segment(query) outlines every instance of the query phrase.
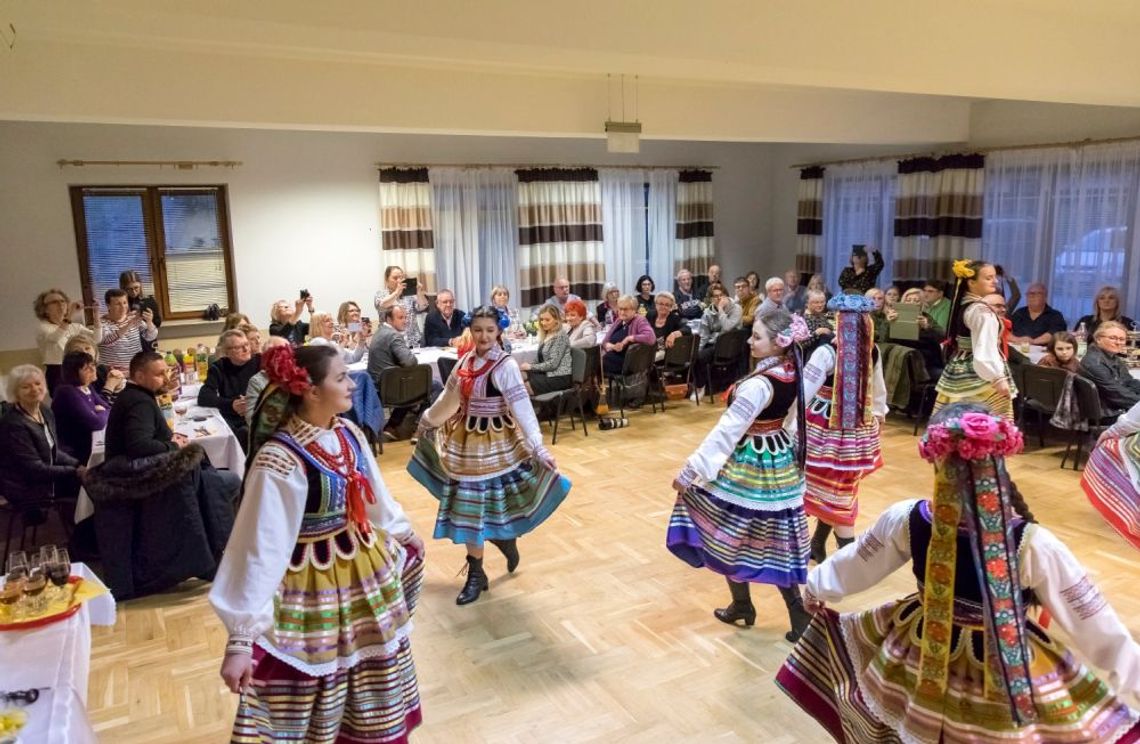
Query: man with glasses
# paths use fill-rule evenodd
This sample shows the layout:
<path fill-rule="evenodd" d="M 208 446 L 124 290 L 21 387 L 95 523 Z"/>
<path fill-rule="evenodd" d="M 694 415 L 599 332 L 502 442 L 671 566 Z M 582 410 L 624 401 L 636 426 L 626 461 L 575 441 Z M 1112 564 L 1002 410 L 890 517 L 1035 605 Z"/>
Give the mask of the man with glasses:
<path fill-rule="evenodd" d="M 1081 373 L 1096 385 L 1105 417 L 1116 417 L 1140 401 L 1140 380 L 1133 378 L 1122 357 L 1127 343 L 1127 333 L 1123 325 L 1114 321 L 1104 321 L 1097 328 L 1091 345 L 1081 363 Z"/>
<path fill-rule="evenodd" d="M 245 416 L 248 405 L 245 395 L 250 379 L 260 370 L 260 354 L 253 354 L 248 338 L 241 330 L 232 329 L 223 333 L 218 344 L 219 358 L 210 366 L 206 380 L 199 391 L 198 406 L 217 408 L 245 449 L 248 437 L 248 426 Z"/>
<path fill-rule="evenodd" d="M 569 280 L 565 277 L 558 277 L 552 285 L 553 295 L 543 304 L 555 306 L 564 316 L 566 303 L 572 300 L 582 301 L 578 296 L 570 292 L 571 286 Z"/>

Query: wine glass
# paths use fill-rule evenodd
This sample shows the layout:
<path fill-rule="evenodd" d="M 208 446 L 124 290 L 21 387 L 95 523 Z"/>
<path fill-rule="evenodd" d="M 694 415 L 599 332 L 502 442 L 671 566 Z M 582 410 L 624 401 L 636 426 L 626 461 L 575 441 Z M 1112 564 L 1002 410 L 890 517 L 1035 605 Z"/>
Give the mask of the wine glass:
<path fill-rule="evenodd" d="M 23 551 L 18 551 L 11 554 L 8 561 L 8 571 L 6 575 L 4 586 L 0 589 L 0 608 L 9 620 L 16 620 L 20 614 L 18 604 L 23 594 L 23 586 L 27 573 L 27 563 L 26 556 Z"/>
<path fill-rule="evenodd" d="M 42 565 L 34 564 L 29 570 L 23 585 L 23 592 L 27 602 L 29 611 L 33 614 L 41 612 L 44 606 L 44 591 L 48 583 L 46 573 Z"/>
<path fill-rule="evenodd" d="M 68 583 L 71 575 L 71 564 L 67 548 L 58 548 L 55 552 L 55 557 L 48 569 L 48 577 L 52 584 L 61 592 Z"/>

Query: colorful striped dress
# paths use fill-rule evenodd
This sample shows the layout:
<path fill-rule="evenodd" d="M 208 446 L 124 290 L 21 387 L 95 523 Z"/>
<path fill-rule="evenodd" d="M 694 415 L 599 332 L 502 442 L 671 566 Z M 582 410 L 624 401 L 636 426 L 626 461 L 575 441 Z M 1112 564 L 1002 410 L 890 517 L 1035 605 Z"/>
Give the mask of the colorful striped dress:
<path fill-rule="evenodd" d="M 1140 549 L 1140 403 L 1123 414 L 1103 436 L 1091 453 L 1082 475 L 1081 483 L 1092 505 L 1117 532 L 1135 548 Z"/>
<path fill-rule="evenodd" d="M 440 502 L 434 537 L 449 539 L 458 544 L 482 545 L 486 539 L 513 539 L 530 532 L 550 516 L 567 495 L 571 484 L 566 478 L 540 464 L 532 455 L 545 451 L 539 426 L 517 363 L 499 347 L 492 348 L 482 360 L 473 351 L 464 356 L 449 377 L 442 395 L 422 417 L 422 423 L 437 430 L 421 437 L 406 470 Z"/>
<path fill-rule="evenodd" d="M 804 477 L 797 463 L 792 439 L 784 428 L 785 417 L 796 401 L 797 385 L 794 366 L 783 359 L 762 360 L 756 372 L 736 384 L 731 404 L 697 450 L 688 459 L 677 479 L 688 487 L 677 497 L 667 530 L 666 545 L 673 554 L 695 568 L 705 567 L 734 581 L 764 583 L 788 588 L 806 581 L 809 550 L 808 526 L 804 512 Z"/>
<path fill-rule="evenodd" d="M 807 421 L 805 471 L 806 482 L 805 511 L 829 525 L 854 526 L 858 511 L 858 490 L 861 479 L 883 466 L 878 417 L 887 415 L 886 391 L 880 359 L 876 348 L 872 351 L 871 376 L 861 390 L 865 400 L 858 402 L 860 417 L 866 422 L 853 428 L 843 428 L 833 416 L 833 409 L 838 403 L 841 392 L 834 388 L 837 355 L 834 346 L 826 343 L 817 348 L 804 368 L 804 394 L 809 400 L 805 416 Z"/>
<path fill-rule="evenodd" d="M 1140 648 L 1068 549 L 1046 529 L 1014 519 L 1012 530 L 1020 551 L 1019 572 L 1023 588 L 1032 591 L 1086 659 L 1109 674 L 1106 683 L 1092 673 L 1065 646 L 1027 618 L 1030 654 L 1029 677 L 1038 720 L 1020 726 L 1014 722 L 1010 696 L 987 671 L 988 648 L 979 576 L 967 531 L 959 530 L 948 670 L 944 695 L 937 699 L 923 696 L 917 689 L 923 630 L 923 582 L 932 531 L 931 502 L 911 499 L 891 506 L 868 532 L 812 570 L 806 589 L 824 602 L 834 602 L 872 587 L 910 560 L 920 592 L 869 611 L 839 614 L 828 608 L 817 614 L 776 677 L 776 683 L 839 742 L 858 744 L 893 742 L 916 744 L 1087 742 L 1140 742 L 1140 714 L 1133 708 L 1140 700 Z"/>
<path fill-rule="evenodd" d="M 387 491 L 362 432 L 338 418 L 330 429 L 317 428 L 295 418 L 258 450 L 246 479 L 244 498 L 209 599 L 228 629 L 231 641 L 253 642 L 253 685 L 241 696 L 232 734 L 232 742 L 406 742 L 421 718 L 417 679 L 410 648 L 411 616 L 422 582 L 423 561 L 404 545 L 414 535 L 409 520 Z M 372 502 L 362 495 L 362 480 L 371 486 Z"/>
<path fill-rule="evenodd" d="M 957 349 L 946 365 L 936 385 L 937 395 L 933 411 L 936 412 L 946 405 L 958 402 L 975 402 L 985 406 L 995 415 L 1013 419 L 1012 399 L 1017 394 L 1008 365 L 1001 353 L 1002 324 L 999 318 L 979 297 L 967 294 L 963 301 L 967 303 L 962 316 L 966 331 L 956 339 Z M 993 383 L 1003 378 L 1009 382 L 1010 395 L 999 393 Z"/>

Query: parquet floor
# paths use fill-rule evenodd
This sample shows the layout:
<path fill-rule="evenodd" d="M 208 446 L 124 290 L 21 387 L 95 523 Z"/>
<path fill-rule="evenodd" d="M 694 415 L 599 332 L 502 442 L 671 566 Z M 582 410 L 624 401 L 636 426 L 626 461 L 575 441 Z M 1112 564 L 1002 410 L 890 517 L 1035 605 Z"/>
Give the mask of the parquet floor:
<path fill-rule="evenodd" d="M 406 443 L 388 445 L 380 463 L 387 482 L 428 542 L 428 573 L 413 640 L 426 722 L 414 736 L 416 742 L 558 742 L 609 741 L 654 742 L 825 742 L 823 732 L 774 686 L 771 678 L 791 647 L 782 639 L 788 619 L 775 589 L 753 589 L 760 616 L 754 629 L 733 629 L 714 620 L 710 610 L 727 602 L 725 584 L 711 573 L 691 569 L 667 553 L 662 543 L 673 497 L 669 485 L 681 461 L 696 446 L 723 409 L 675 402 L 666 413 L 633 412 L 629 429 L 565 433 L 553 451 L 575 486 L 567 501 L 543 527 L 520 542 L 523 560 L 518 573 L 508 578 L 502 557 L 488 549 L 491 591 L 472 606 L 455 606 L 463 548 L 430 540 L 436 504 L 403 470 L 411 451 Z M 117 626 L 94 631 L 89 710 L 102 742 L 226 742 L 236 699 L 222 687 L 218 674 L 226 633 L 207 604 L 205 584 L 191 582 L 172 593 L 121 604 Z M 1011 468 L 1039 519 L 1070 545 L 1133 631 L 1140 634 L 1140 596 L 1135 591 L 1140 557 L 1104 524 L 1087 503 L 1073 470 L 1059 470 L 1060 447 L 1052 446 L 1017 457 Z M 891 418 L 884 437 L 886 466 L 864 484 L 861 524 L 869 524 L 886 505 L 903 498 L 930 495 L 933 472 L 917 456 L 908 421 Z M 914 590 L 913 578 L 901 570 L 882 586 L 847 601 L 841 608 L 864 607 Z"/>

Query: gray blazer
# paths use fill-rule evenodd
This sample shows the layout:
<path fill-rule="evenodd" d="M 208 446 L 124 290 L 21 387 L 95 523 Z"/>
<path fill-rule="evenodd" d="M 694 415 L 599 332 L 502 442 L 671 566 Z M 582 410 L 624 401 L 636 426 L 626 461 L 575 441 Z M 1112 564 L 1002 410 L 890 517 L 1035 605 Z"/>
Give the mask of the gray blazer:
<path fill-rule="evenodd" d="M 409 348 L 403 334 L 397 331 L 391 326 L 385 323 L 375 332 L 369 345 L 367 370 L 379 390 L 381 372 L 393 367 L 407 367 L 417 364 L 416 358 Z"/>

